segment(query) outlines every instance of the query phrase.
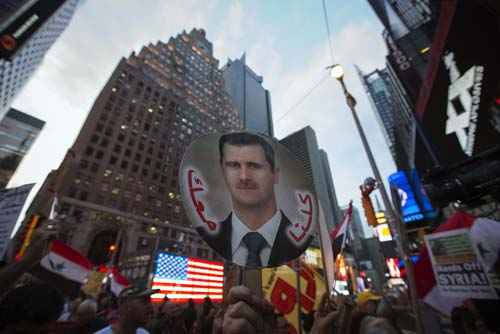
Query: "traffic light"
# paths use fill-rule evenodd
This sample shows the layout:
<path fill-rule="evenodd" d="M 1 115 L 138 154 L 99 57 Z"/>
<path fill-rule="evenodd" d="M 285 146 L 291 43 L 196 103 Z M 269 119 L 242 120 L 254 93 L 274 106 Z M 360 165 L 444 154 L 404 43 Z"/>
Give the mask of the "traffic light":
<path fill-rule="evenodd" d="M 108 249 L 110 250 L 108 251 L 112 253 L 115 252 L 117 250 L 117 246 L 115 244 L 111 244 Z"/>
<path fill-rule="evenodd" d="M 387 223 L 387 218 L 386 220 L 385 213 L 382 211 L 378 212 L 375 215 L 377 223 L 378 224 L 382 224 Z"/>
<path fill-rule="evenodd" d="M 373 205 L 371 201 L 371 198 L 367 195 L 363 195 L 362 198 L 362 205 L 364 210 L 368 225 L 372 226 L 376 226 L 377 225 L 377 221 L 374 210 Z"/>

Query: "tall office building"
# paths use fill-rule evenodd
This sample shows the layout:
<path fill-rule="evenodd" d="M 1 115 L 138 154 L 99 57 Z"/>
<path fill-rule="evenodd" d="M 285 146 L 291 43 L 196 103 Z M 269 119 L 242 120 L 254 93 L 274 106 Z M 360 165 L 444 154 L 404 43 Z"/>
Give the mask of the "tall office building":
<path fill-rule="evenodd" d="M 305 168 L 306 176 L 316 193 L 323 208 L 328 227 L 332 228 L 340 222 L 340 214 L 333 184 L 332 175 L 328 163 L 326 152 L 319 149 L 315 133 L 311 127 L 308 126 L 280 140 L 280 142 L 292 152 L 298 160 L 302 162 Z"/>
<path fill-rule="evenodd" d="M 245 54 L 239 59 L 231 60 L 229 59 L 227 64 L 223 67 L 223 71 L 226 90 L 231 97 L 234 105 L 238 110 L 245 129 L 273 136 L 273 131 L 272 114 L 270 92 L 262 87 L 263 77 L 256 74 L 251 68 L 246 65 Z"/>
<path fill-rule="evenodd" d="M 186 148 L 194 139 L 208 133 L 240 129 L 239 117 L 224 89 L 224 83 L 218 60 L 213 57 L 212 43 L 207 40 L 203 29 L 194 29 L 188 33 L 183 32 L 165 43 L 161 41 L 144 47 L 138 54 L 134 52 L 127 58 L 121 60 L 96 100 L 75 142 L 59 168 L 54 187 L 58 195 L 60 204 L 59 214 L 65 216 L 69 226 L 75 221 L 74 228 L 68 229 L 66 240 L 98 264 L 108 260 L 107 247 L 117 240 L 121 240 L 121 255 L 148 249 L 154 241 L 154 234 L 165 237 L 158 242 L 167 244 L 183 230 L 192 239 L 197 238 L 195 232 L 189 229 L 189 224 L 181 203 L 178 178 L 180 161 Z M 197 249 L 193 249 L 194 256 L 209 258 L 209 249 L 197 240 Z"/>
<path fill-rule="evenodd" d="M 0 7 L 0 119 L 4 118 L 14 99 L 32 76 L 43 60 L 46 53 L 69 24 L 74 13 L 79 0 L 2 0 Z"/>
<path fill-rule="evenodd" d="M 15 109 L 10 109 L 4 118 L 0 122 L 0 188 L 5 188 L 16 170 L 21 161 L 31 147 L 46 122 Z"/>
<path fill-rule="evenodd" d="M 356 68 L 359 76 L 376 116 L 376 118 L 382 130 L 383 134 L 394 160 L 396 160 L 395 143 L 395 129 L 394 118 L 396 113 L 391 84 L 389 80 L 389 76 L 386 69 L 379 70 L 377 69 L 370 73 L 364 74 L 357 66 Z"/>
<path fill-rule="evenodd" d="M 368 0 L 368 1 L 385 28 L 383 35 L 388 51 L 386 58 L 386 67 L 384 71 L 392 89 L 392 99 L 394 103 L 394 114 L 392 119 L 394 144 L 391 150 L 398 169 L 408 169 L 414 167 L 415 145 L 417 125 L 414 116 L 415 108 L 422 83 L 425 77 L 430 58 L 430 50 L 437 24 L 437 20 L 439 15 L 440 3 L 436 1 L 426 0 Z"/>

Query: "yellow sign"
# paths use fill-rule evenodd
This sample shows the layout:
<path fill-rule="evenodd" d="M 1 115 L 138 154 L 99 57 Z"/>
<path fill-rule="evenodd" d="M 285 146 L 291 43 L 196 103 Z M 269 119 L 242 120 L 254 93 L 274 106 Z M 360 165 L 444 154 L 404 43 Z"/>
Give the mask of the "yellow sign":
<path fill-rule="evenodd" d="M 264 297 L 275 307 L 276 311 L 283 315 L 291 326 L 290 333 L 299 333 L 299 314 L 297 286 L 297 273 L 288 266 L 284 265 L 276 268 L 268 268 L 262 269 L 262 285 Z M 324 280 L 311 266 L 302 263 L 300 267 L 300 299 L 301 311 L 304 313 L 309 313 L 318 308 L 322 296 L 326 291 Z"/>
<path fill-rule="evenodd" d="M 101 290 L 103 280 L 105 277 L 107 273 L 105 272 L 93 271 L 92 270 L 87 277 L 87 282 L 82 286 L 81 290 L 87 294 L 95 298 L 97 298 Z"/>

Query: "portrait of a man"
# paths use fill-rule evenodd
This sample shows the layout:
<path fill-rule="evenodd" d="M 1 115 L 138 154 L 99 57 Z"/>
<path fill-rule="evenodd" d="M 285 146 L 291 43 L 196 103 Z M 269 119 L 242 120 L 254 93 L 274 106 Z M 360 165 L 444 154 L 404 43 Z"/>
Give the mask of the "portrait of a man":
<path fill-rule="evenodd" d="M 263 137 L 247 132 L 223 134 L 219 139 L 219 163 L 226 188 L 231 198 L 232 209 L 225 219 L 219 223 L 220 231 L 215 235 L 207 235 L 202 228 L 198 229 L 206 241 L 212 248 L 226 259 L 240 265 L 254 268 L 280 265 L 299 256 L 302 251 L 290 239 L 286 234 L 287 229 L 291 223 L 287 216 L 279 207 L 276 196 L 275 188 L 280 181 L 280 171 L 276 163 L 275 152 L 272 145 Z"/>

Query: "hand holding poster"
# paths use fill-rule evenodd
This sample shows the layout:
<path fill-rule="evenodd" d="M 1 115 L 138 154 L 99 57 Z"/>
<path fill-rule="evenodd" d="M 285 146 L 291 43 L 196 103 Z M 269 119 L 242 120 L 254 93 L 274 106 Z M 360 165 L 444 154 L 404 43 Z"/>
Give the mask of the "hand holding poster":
<path fill-rule="evenodd" d="M 464 228 L 454 230 L 431 234 L 425 237 L 426 244 L 430 255 L 434 273 L 438 287 L 442 295 L 450 297 L 462 298 L 495 299 L 499 298 L 485 268 L 484 268 L 479 259 L 476 245 L 471 240 L 469 229 Z"/>

